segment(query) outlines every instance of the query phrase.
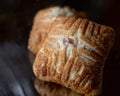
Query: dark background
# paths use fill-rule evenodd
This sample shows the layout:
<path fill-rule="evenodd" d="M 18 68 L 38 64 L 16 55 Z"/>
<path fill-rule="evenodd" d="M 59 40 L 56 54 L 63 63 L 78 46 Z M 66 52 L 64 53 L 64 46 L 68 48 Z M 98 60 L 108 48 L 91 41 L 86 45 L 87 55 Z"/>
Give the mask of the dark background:
<path fill-rule="evenodd" d="M 114 28 L 115 30 L 116 37 L 114 46 L 110 53 L 105 65 L 104 71 L 103 84 L 103 92 L 101 96 L 119 96 L 120 88 L 119 89 L 120 83 L 120 32 L 120 0 L 0 0 L 0 96 L 37 96 L 37 94 L 34 89 L 33 86 L 33 79 L 32 67 L 29 62 L 28 57 L 27 42 L 32 25 L 33 18 L 35 14 L 39 9 L 44 8 L 51 6 L 58 5 L 62 6 L 67 5 L 76 9 L 79 11 L 85 11 L 88 15 L 89 19 L 97 22 L 103 24 L 108 25 Z"/>
<path fill-rule="evenodd" d="M 96 21 L 99 23 L 111 26 L 115 28 L 119 26 L 120 24 L 120 1 L 118 0 L 0 0 L 0 33 L 1 31 L 0 37 L 0 41 L 10 41 L 15 40 L 13 41 L 18 41 L 22 40 L 23 41 L 27 41 L 30 30 L 32 25 L 32 21 L 35 14 L 39 9 L 55 5 L 68 5 L 78 10 L 79 11 L 83 11 L 87 12 L 88 15 L 90 20 Z"/>

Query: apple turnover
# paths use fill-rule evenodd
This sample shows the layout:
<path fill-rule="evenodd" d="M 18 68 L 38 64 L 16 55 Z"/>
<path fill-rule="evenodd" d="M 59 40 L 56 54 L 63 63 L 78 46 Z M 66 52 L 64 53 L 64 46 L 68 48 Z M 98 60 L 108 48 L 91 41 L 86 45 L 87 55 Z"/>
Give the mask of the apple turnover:
<path fill-rule="evenodd" d="M 57 16 L 66 16 L 75 17 L 79 17 L 79 15 L 85 17 L 86 15 L 78 13 L 75 9 L 70 8 L 67 6 L 63 7 L 55 6 L 57 7 L 52 7 L 41 10 L 37 13 L 34 19 L 33 26 L 31 31 L 30 36 L 28 43 L 28 49 L 35 54 L 36 54 L 40 47 L 42 43 L 45 39 L 49 31 L 49 27 L 50 27 L 52 22 L 54 21 Z"/>
<path fill-rule="evenodd" d="M 37 78 L 41 80 L 58 83 L 77 92 L 85 95 L 86 96 L 95 96 L 99 94 L 100 94 L 102 86 L 102 78 L 104 63 L 109 52 L 113 44 L 114 36 L 114 34 L 113 29 L 104 25 L 101 25 L 86 19 L 79 18 L 77 19 L 73 17 L 69 17 L 59 16 L 61 17 L 57 17 L 51 27 L 51 29 L 47 37 L 38 52 L 35 61 L 33 65 L 33 70 Z"/>

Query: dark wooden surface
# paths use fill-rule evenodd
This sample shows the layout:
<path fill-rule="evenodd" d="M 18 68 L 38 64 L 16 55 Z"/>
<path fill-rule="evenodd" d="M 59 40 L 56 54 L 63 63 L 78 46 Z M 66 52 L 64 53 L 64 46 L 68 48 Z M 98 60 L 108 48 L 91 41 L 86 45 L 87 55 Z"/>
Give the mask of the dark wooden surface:
<path fill-rule="evenodd" d="M 27 42 L 30 30 L 31 30 L 32 25 L 32 21 L 35 14 L 39 9 L 55 5 L 68 5 L 80 11 L 86 11 L 88 14 L 90 20 L 93 20 L 99 23 L 107 25 L 112 26 L 115 30 L 116 37 L 114 46 L 109 55 L 107 60 L 105 64 L 103 80 L 103 92 L 101 96 L 120 96 L 119 94 L 120 90 L 119 85 L 120 87 L 120 0 L 56 0 L 28 0 L 0 0 L 0 96 L 38 96 L 33 86 L 33 79 L 32 79 L 34 76 L 32 70 L 32 66 L 29 61 L 28 58 Z"/>

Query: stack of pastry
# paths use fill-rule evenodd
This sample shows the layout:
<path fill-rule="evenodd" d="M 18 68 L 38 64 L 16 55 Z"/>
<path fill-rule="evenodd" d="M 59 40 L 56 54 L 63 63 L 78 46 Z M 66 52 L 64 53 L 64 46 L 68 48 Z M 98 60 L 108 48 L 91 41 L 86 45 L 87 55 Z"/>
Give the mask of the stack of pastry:
<path fill-rule="evenodd" d="M 57 92 L 57 88 L 61 91 L 62 90 L 62 95 L 63 96 L 70 96 L 69 92 L 65 95 L 64 94 L 62 89 L 66 90 L 72 92 L 72 96 L 96 96 L 101 93 L 102 83 L 102 79 L 104 63 L 109 52 L 113 44 L 114 36 L 113 29 L 107 26 L 98 24 L 89 20 L 81 18 L 79 14 L 73 9 L 71 9 L 67 7 L 62 8 L 60 7 L 51 7 L 53 8 L 49 8 L 39 11 L 35 18 L 33 26 L 32 31 L 30 35 L 28 47 L 34 54 L 37 54 L 33 65 L 33 70 L 36 77 L 40 80 L 48 82 L 54 82 L 52 83 L 61 84 L 54 88 L 52 88 L 56 90 L 52 95 L 48 96 L 52 96 L 57 93 L 58 93 L 56 96 L 60 96 L 58 91 Z M 39 83 L 38 85 L 40 84 L 45 85 L 49 87 L 48 83 Z M 65 87 L 60 87 L 60 90 L 58 87 L 61 86 L 60 85 Z M 74 91 L 70 91 L 71 90 L 69 89 L 73 90 Z M 37 89 L 38 91 L 38 86 Z"/>
<path fill-rule="evenodd" d="M 33 25 L 30 35 L 29 41 L 28 48 L 32 53 L 36 54 L 40 48 L 45 39 L 46 38 L 51 27 L 52 22 L 56 19 L 57 16 L 62 16 L 77 17 L 81 17 L 86 18 L 87 16 L 85 12 L 78 12 L 74 9 L 67 6 L 63 7 L 55 6 L 56 7 L 51 7 L 44 9 L 43 9 L 39 11 L 38 12 L 35 16 L 33 23 Z"/>

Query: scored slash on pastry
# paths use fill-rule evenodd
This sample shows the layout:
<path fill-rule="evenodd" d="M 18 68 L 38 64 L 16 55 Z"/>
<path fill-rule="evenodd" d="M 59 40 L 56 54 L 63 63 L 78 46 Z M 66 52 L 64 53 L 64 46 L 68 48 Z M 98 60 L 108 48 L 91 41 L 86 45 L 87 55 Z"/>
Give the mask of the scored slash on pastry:
<path fill-rule="evenodd" d="M 93 96 L 97 95 L 101 92 L 102 84 L 102 78 L 104 63 L 107 56 L 112 46 L 114 37 L 113 29 L 109 27 L 95 23 L 86 19 L 79 18 L 77 19 L 73 17 L 68 17 L 61 16 L 57 17 L 52 25 L 49 33 L 38 52 L 33 66 L 33 70 L 37 78 L 41 80 L 53 82 L 60 84 L 77 92 L 80 93 L 84 94 L 86 96 Z"/>
<path fill-rule="evenodd" d="M 70 89 L 55 83 L 42 81 L 37 78 L 35 78 L 33 84 L 34 82 L 34 86 L 36 90 L 40 95 L 41 96 L 83 96 L 83 94 L 80 94 L 72 90 L 70 90 Z M 30 63 L 33 64 L 35 57 L 35 55 L 29 51 L 29 54 L 28 55 Z"/>
<path fill-rule="evenodd" d="M 44 9 L 40 10 L 36 15 L 34 19 L 33 25 L 32 28 L 29 39 L 28 44 L 28 48 L 32 53 L 37 54 L 38 51 L 41 46 L 41 45 L 44 41 L 48 34 L 50 26 L 57 16 L 63 16 L 78 17 L 84 17 L 88 16 L 84 13 L 86 12 L 78 12 L 74 9 L 73 8 L 69 8 L 68 6 L 63 7 L 55 6 L 56 7 L 51 7 Z"/>

